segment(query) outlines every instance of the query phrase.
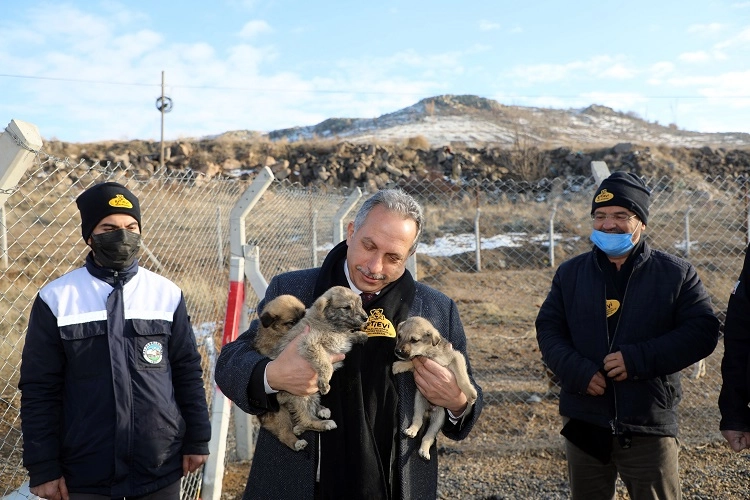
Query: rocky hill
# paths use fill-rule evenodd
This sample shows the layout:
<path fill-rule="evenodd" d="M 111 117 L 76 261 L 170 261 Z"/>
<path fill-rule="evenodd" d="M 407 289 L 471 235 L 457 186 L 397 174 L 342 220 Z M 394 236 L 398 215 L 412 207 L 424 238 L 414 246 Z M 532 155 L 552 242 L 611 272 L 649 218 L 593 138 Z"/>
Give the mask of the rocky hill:
<path fill-rule="evenodd" d="M 750 133 L 702 133 L 680 130 L 674 125 L 665 126 L 644 120 L 632 114 L 621 113 L 604 106 L 592 105 L 584 109 L 569 109 L 565 110 L 501 105 L 496 101 L 471 95 L 443 95 L 422 100 L 407 108 L 375 118 L 331 118 L 314 126 L 298 127 L 270 132 L 267 136 L 272 140 L 285 139 L 292 141 L 333 138 L 358 143 L 378 141 L 397 142 L 409 137 L 422 136 L 431 144 L 437 146 L 462 146 L 478 148 L 487 145 L 512 145 L 518 142 L 544 148 L 611 145 L 620 142 L 687 147 L 750 147 Z"/>
<path fill-rule="evenodd" d="M 413 182 L 421 179 L 459 181 L 484 180 L 517 180 L 532 181 L 564 175 L 588 175 L 591 160 L 605 160 L 611 169 L 623 169 L 650 176 L 683 174 L 689 172 L 714 175 L 744 175 L 750 171 L 750 133 L 697 133 L 649 122 L 602 106 L 593 105 L 581 110 L 562 110 L 508 106 L 481 97 L 448 95 L 425 99 L 409 107 L 374 119 L 354 118 L 332 118 L 312 127 L 298 127 L 270 132 L 234 131 L 207 138 L 171 142 L 165 145 L 164 169 L 193 172 L 198 179 L 215 176 L 251 177 L 260 167 L 269 166 L 277 177 L 306 185 L 312 184 L 377 188 L 392 182 Z M 161 166 L 160 143 L 151 141 L 109 142 L 90 144 L 73 144 L 53 141 L 44 145 L 45 153 L 78 161 L 119 164 L 137 175 L 149 175 Z"/>

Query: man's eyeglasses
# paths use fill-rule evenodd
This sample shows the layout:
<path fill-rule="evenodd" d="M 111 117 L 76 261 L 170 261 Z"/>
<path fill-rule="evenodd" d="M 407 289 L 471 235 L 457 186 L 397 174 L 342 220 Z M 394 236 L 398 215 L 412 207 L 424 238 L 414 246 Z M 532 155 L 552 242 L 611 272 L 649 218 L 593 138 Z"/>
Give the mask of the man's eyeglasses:
<path fill-rule="evenodd" d="M 628 222 L 637 217 L 637 214 L 632 215 L 628 215 L 625 213 L 607 214 L 599 213 L 595 213 L 591 215 L 591 219 L 596 222 L 603 222 L 608 219 L 612 219 L 615 223 L 624 223 Z"/>

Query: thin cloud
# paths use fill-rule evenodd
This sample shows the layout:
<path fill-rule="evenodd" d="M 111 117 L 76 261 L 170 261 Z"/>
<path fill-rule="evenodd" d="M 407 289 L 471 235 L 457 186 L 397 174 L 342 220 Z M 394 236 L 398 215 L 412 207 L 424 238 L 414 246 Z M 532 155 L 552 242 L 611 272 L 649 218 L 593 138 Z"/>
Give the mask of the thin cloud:
<path fill-rule="evenodd" d="M 623 80 L 635 78 L 639 72 L 620 61 L 609 56 L 598 56 L 585 61 L 574 61 L 563 64 L 541 64 L 516 67 L 510 72 L 511 76 L 527 83 L 531 84 L 557 82 L 582 77 L 606 78 L 610 79 Z"/>
<path fill-rule="evenodd" d="M 702 36 L 708 36 L 718 34 L 724 32 L 728 26 L 720 23 L 710 23 L 708 24 L 700 24 L 692 25 L 687 28 L 687 33 Z"/>
<path fill-rule="evenodd" d="M 711 56 L 705 51 L 699 51 L 683 53 L 678 56 L 678 60 L 689 63 L 702 63 L 711 60 Z"/>
<path fill-rule="evenodd" d="M 716 48 L 720 50 L 729 49 L 737 49 L 735 48 L 746 49 L 750 44 L 750 27 L 748 27 L 739 32 L 738 34 L 720 43 L 716 44 Z"/>
<path fill-rule="evenodd" d="M 265 21 L 261 20 L 252 20 L 245 24 L 239 32 L 239 36 L 242 38 L 247 39 L 256 37 L 260 35 L 273 32 L 273 30 L 269 24 Z"/>
<path fill-rule="evenodd" d="M 486 20 L 481 20 L 479 23 L 479 27 L 480 31 L 490 31 L 499 30 L 502 26 L 498 23 Z"/>

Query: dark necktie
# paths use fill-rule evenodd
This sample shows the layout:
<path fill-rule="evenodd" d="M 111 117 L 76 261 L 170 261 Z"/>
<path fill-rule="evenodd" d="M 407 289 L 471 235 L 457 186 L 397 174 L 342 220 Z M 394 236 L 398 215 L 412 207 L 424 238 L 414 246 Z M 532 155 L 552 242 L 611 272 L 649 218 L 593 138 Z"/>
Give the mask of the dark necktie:
<path fill-rule="evenodd" d="M 366 292 L 362 292 L 360 295 L 362 299 L 363 306 L 370 302 L 373 299 L 378 295 L 376 293 Z"/>

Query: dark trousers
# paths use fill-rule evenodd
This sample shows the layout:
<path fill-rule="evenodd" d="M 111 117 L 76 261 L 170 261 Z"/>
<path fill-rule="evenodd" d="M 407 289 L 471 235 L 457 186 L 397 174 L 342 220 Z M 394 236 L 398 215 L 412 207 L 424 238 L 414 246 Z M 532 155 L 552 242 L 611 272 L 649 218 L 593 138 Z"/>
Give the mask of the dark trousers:
<path fill-rule="evenodd" d="M 572 500 L 611 500 L 615 498 L 615 485 L 618 474 L 625 485 L 632 500 L 681 500 L 681 495 L 678 464 L 679 444 L 676 438 L 669 437 L 633 435 L 629 448 L 623 448 L 614 436 L 611 460 L 606 465 L 580 449 L 566 439 L 565 446 Z"/>
<path fill-rule="evenodd" d="M 180 500 L 180 480 L 160 490 L 144 495 L 112 498 L 111 500 L 121 500 L 125 497 L 125 500 Z M 83 493 L 76 493 L 70 492 L 70 500 L 110 500 L 111 496 Z"/>

